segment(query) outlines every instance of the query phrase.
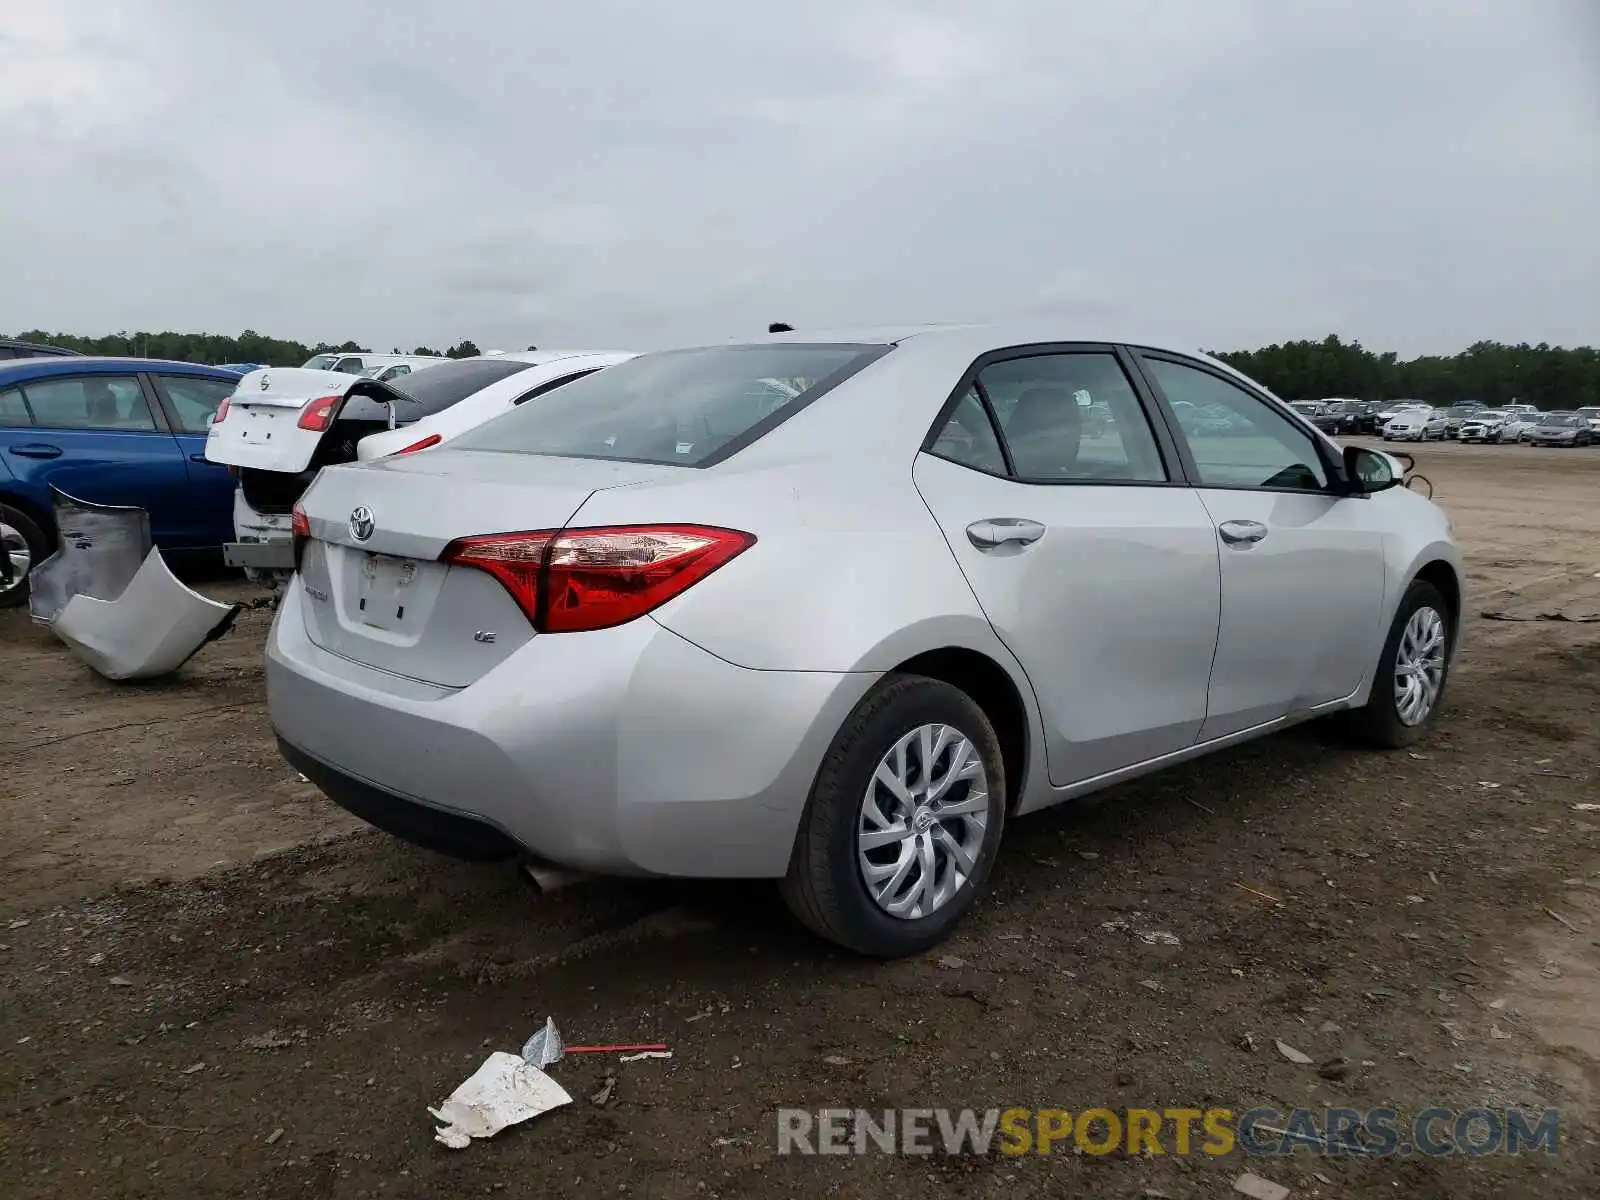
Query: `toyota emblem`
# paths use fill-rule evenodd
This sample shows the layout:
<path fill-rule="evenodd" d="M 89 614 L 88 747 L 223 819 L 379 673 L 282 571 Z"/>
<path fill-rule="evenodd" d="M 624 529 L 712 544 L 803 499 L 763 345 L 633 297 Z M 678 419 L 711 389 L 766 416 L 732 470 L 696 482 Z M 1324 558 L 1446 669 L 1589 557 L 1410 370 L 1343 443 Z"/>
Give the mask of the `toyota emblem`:
<path fill-rule="evenodd" d="M 375 531 L 375 519 L 371 510 L 365 506 L 359 506 L 352 511 L 349 520 L 349 528 L 351 535 L 356 541 L 363 542 L 369 540 Z"/>
<path fill-rule="evenodd" d="M 264 392 L 268 391 L 270 388 L 270 376 L 264 374 L 260 379 L 259 386 L 260 390 Z"/>

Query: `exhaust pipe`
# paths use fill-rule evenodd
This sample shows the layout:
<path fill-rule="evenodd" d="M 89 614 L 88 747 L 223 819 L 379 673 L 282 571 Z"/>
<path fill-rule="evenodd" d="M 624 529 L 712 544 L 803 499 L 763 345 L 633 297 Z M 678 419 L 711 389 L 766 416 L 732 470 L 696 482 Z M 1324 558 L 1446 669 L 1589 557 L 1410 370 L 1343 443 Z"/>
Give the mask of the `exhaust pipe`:
<path fill-rule="evenodd" d="M 540 893 L 549 893 L 589 879 L 590 875 L 536 860 L 528 860 L 521 864 L 521 873 Z"/>

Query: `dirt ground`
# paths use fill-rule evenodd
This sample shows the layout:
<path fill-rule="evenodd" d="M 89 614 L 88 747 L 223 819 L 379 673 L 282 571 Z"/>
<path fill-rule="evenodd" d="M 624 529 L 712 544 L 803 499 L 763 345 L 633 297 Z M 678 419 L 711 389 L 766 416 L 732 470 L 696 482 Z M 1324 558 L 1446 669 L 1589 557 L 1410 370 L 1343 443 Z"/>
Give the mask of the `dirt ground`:
<path fill-rule="evenodd" d="M 590 882 L 540 897 L 507 869 L 464 866 L 410 849 L 345 817 L 277 758 L 264 711 L 259 654 L 269 615 L 257 611 L 162 687 L 103 683 L 17 613 L 0 614 L 0 1189 L 8 1200 L 102 1196 L 418 1197 L 448 1195 L 903 1196 L 939 1187 L 959 1196 L 1224 1197 L 1245 1170 L 1313 1196 L 1580 1198 L 1600 1193 L 1600 816 L 1573 807 L 1600 801 L 1600 625 L 1577 619 L 1600 614 L 1600 452 L 1429 445 L 1416 454 L 1468 550 L 1472 591 L 1465 653 L 1437 728 L 1414 751 L 1381 755 L 1347 748 L 1332 729 L 1313 725 L 1014 824 L 992 892 L 950 943 L 924 958 L 880 966 L 835 953 L 794 929 L 766 887 Z M 778 1157 L 778 1107 L 1249 1107 L 1560 1108 L 1560 1154 L 1441 1159 L 1139 1155 Z M 548 1013 L 572 1042 L 668 1041 L 673 1058 L 629 1063 L 588 1055 L 553 1067 L 574 1104 L 457 1153 L 434 1144 L 427 1110 L 497 1049 L 514 1051 Z M 1273 1041 L 1350 1064 L 1339 1081 L 1283 1058 Z M 609 1071 L 617 1082 L 604 1106 L 590 1100 Z M 1178 944 L 1146 944 L 1136 932 L 1170 932 Z"/>

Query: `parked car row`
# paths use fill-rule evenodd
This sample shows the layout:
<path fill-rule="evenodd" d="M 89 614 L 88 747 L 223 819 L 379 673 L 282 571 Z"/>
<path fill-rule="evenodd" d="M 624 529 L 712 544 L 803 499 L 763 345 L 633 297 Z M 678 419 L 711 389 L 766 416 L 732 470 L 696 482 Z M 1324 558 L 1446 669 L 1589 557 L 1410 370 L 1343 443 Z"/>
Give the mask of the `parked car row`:
<path fill-rule="evenodd" d="M 1587 446 L 1600 440 L 1600 407 L 1542 413 L 1528 405 L 1513 404 L 1497 408 L 1464 405 L 1443 409 L 1420 405 L 1400 409 L 1383 425 L 1381 433 L 1384 440 L 1423 441 L 1454 438 L 1466 443 L 1503 444 L 1516 443 Z"/>

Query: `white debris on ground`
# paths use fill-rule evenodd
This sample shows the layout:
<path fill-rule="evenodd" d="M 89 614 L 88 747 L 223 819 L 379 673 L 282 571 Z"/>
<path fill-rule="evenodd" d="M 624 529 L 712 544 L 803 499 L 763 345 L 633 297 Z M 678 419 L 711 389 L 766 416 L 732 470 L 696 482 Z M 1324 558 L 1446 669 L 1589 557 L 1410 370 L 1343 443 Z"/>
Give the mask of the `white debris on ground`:
<path fill-rule="evenodd" d="M 1290 1194 L 1289 1188 L 1250 1173 L 1246 1173 L 1234 1180 L 1233 1191 L 1254 1200 L 1285 1200 Z"/>
<path fill-rule="evenodd" d="M 472 1140 L 489 1138 L 506 1128 L 571 1102 L 571 1097 L 558 1083 L 519 1055 L 502 1052 L 495 1052 L 438 1107 L 429 1109 L 430 1114 L 444 1124 L 436 1130 L 435 1140 L 452 1149 L 466 1148 Z"/>
<path fill-rule="evenodd" d="M 1274 1044 L 1281 1055 L 1289 1061 L 1301 1065 L 1309 1065 L 1313 1062 L 1312 1058 L 1301 1051 L 1287 1044 L 1280 1040 L 1276 1040 Z"/>
<path fill-rule="evenodd" d="M 545 1025 L 527 1040 L 522 1049 L 522 1058 L 541 1070 L 561 1061 L 565 1055 L 565 1044 L 552 1017 L 548 1017 Z"/>

